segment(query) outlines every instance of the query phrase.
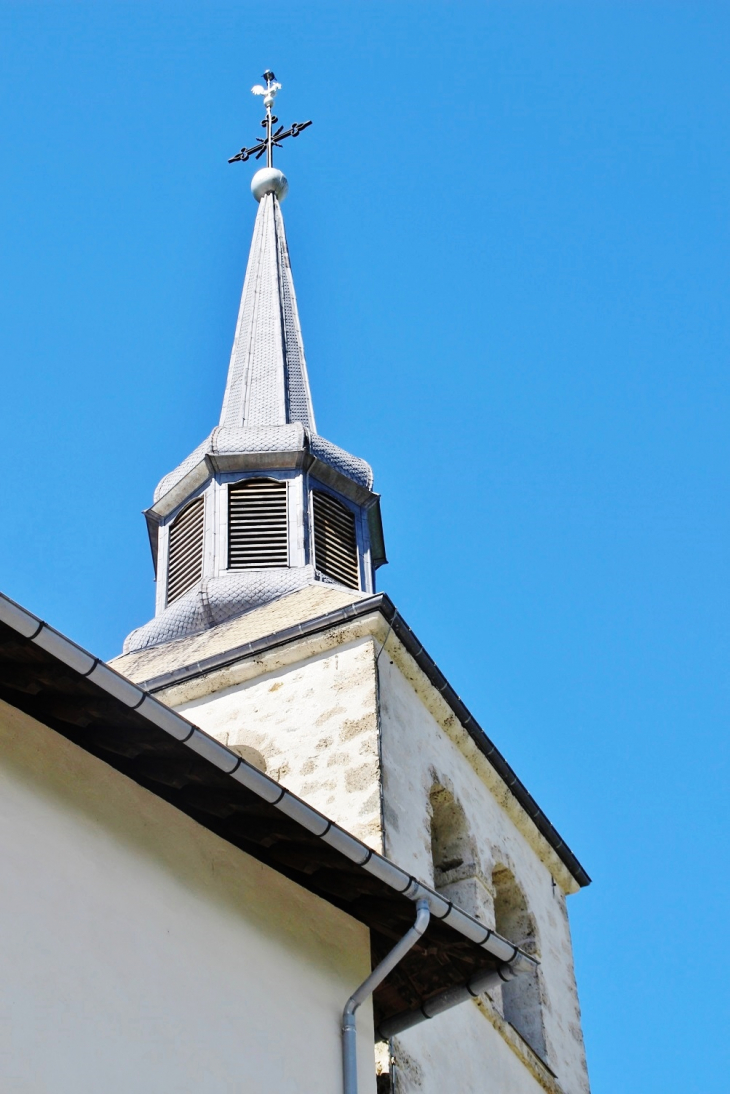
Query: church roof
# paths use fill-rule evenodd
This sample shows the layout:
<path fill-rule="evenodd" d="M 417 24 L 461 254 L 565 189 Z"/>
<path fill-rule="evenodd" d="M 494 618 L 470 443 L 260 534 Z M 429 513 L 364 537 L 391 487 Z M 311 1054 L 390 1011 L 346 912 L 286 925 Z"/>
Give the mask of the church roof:
<path fill-rule="evenodd" d="M 590 884 L 590 876 L 503 755 L 474 717 L 385 593 L 368 595 L 342 589 L 310 586 L 210 629 L 204 633 L 122 655 L 113 661 L 114 666 L 152 692 L 161 692 L 196 677 L 219 670 L 248 658 L 260 657 L 265 651 L 362 620 L 376 612 L 383 617 L 391 631 L 446 702 L 464 729 L 577 884 L 582 887 Z"/>
<path fill-rule="evenodd" d="M 219 426 L 183 461 L 160 481 L 154 493 L 155 504 L 188 479 L 195 469 L 222 457 L 249 454 L 293 453 L 304 450 L 364 491 L 372 491 L 373 479 L 371 465 L 317 434 L 296 297 L 281 207 L 275 193 L 265 193 L 259 202 L 239 309 Z"/>
<path fill-rule="evenodd" d="M 422 944 L 418 943 L 373 994 L 377 1022 L 417 1006 L 433 994 L 462 983 L 478 971 L 510 964 L 516 970 L 535 968 L 534 959 L 353 836 L 193 724 L 5 596 L 0 593 L 0 699 L 31 716 L 166 801 L 219 836 L 365 924 L 370 930 L 375 964 L 391 949 L 393 938 L 401 937 L 412 924 L 414 901 L 426 899 L 433 915 Z"/>
<path fill-rule="evenodd" d="M 220 422 L 220 426 L 265 428 L 298 422 L 312 432 L 316 431 L 301 331 L 284 226 L 279 202 L 275 193 L 267 193 L 260 199 L 237 322 Z"/>
<path fill-rule="evenodd" d="M 262 606 L 237 616 L 199 633 L 183 636 L 158 645 L 132 650 L 113 659 L 112 663 L 117 670 L 138 681 L 168 681 L 169 673 L 179 674 L 181 679 L 189 678 L 193 666 L 203 666 L 220 657 L 240 657 L 242 648 L 248 649 L 251 643 L 270 643 L 274 636 L 298 627 L 302 621 L 330 617 L 332 613 L 363 599 L 371 600 L 369 594 L 333 585 L 319 583 L 309 585 Z"/>
<path fill-rule="evenodd" d="M 362 532 L 360 553 L 355 561 L 359 581 L 372 588 L 372 572 L 386 561 L 378 494 L 374 494 L 371 465 L 317 434 L 289 254 L 280 202 L 286 187 L 282 172 L 263 170 L 254 175 L 254 193 L 258 206 L 239 309 L 219 425 L 177 467 L 162 478 L 155 491 L 152 506 L 145 511 L 156 573 L 160 556 L 159 535 L 188 504 L 214 483 L 223 486 L 241 476 L 299 476 L 347 501 L 368 532 Z M 298 512 L 298 539 L 305 547 L 285 564 L 233 567 L 214 546 L 197 579 L 172 599 L 158 594 L 155 617 L 126 637 L 124 652 L 170 642 L 181 636 L 204 632 L 213 626 L 308 585 L 331 578 L 315 564 L 308 507 Z M 210 545 L 222 539 L 214 504 L 204 504 L 202 541 Z M 164 584 L 170 567 L 160 575 Z"/>

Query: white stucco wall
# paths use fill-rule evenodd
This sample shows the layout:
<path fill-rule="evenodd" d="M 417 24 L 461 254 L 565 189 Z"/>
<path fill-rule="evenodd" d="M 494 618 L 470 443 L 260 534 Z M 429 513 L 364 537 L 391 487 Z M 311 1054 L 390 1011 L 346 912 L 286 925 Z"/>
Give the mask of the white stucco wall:
<path fill-rule="evenodd" d="M 223 841 L 163 801 L 20 712 L 0 702 L 0 845 L 3 885 L 0 912 L 0 1089 L 17 1094 L 127 1094 L 131 1091 L 199 1094 L 250 1091 L 341 1094 L 340 1015 L 345 999 L 369 971 L 369 936 L 360 923 Z M 361 1090 L 375 1094 L 371 1013 L 365 1005 L 359 1011 Z"/>
<path fill-rule="evenodd" d="M 465 1004 L 423 1025 L 407 1031 L 397 1038 L 394 1045 L 396 1094 L 508 1094 L 545 1094 L 546 1087 L 505 1044 L 500 1034 L 472 1004 Z M 551 1093 L 557 1088 L 548 1086 Z"/>

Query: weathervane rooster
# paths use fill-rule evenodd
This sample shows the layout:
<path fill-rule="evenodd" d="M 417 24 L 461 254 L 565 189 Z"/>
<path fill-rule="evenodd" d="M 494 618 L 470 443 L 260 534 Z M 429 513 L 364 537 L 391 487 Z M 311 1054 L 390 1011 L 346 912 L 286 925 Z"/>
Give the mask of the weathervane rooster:
<path fill-rule="evenodd" d="M 267 167 L 273 168 L 273 147 L 281 148 L 280 142 L 288 137 L 295 137 L 306 128 L 312 124 L 311 120 L 300 123 L 293 123 L 289 129 L 285 131 L 282 125 L 275 132 L 273 126 L 279 121 L 272 111 L 277 93 L 281 88 L 281 84 L 276 81 L 274 73 L 268 69 L 262 76 L 266 81 L 266 86 L 257 84 L 251 89 L 253 94 L 263 97 L 263 104 L 266 110 L 266 115 L 261 124 L 266 130 L 266 136 L 252 146 L 243 148 L 235 155 L 228 160 L 229 163 L 246 161 L 253 155 L 258 161 L 265 153 L 267 157 Z"/>

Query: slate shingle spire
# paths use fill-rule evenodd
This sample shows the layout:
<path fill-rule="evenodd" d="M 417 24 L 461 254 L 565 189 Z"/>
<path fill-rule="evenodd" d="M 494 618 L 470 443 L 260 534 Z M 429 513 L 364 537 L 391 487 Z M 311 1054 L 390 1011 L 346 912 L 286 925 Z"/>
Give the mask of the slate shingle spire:
<path fill-rule="evenodd" d="M 236 327 L 220 423 L 190 455 L 159 483 L 146 515 L 157 576 L 156 617 L 128 635 L 125 653 L 198 632 L 316 582 L 339 584 L 366 594 L 374 591 L 374 570 L 386 561 L 379 505 L 369 464 L 317 435 L 290 262 L 280 204 L 289 186 L 282 172 L 270 166 L 257 172 L 250 187 L 259 204 Z M 266 140 L 233 158 L 245 160 L 262 145 L 271 156 L 276 136 L 269 102 Z M 296 135 L 308 122 L 279 136 Z"/>
<path fill-rule="evenodd" d="M 240 306 L 220 423 L 222 427 L 267 427 L 299 422 L 308 430 L 316 431 L 296 299 L 282 214 L 276 192 L 266 192 L 260 200 Z"/>

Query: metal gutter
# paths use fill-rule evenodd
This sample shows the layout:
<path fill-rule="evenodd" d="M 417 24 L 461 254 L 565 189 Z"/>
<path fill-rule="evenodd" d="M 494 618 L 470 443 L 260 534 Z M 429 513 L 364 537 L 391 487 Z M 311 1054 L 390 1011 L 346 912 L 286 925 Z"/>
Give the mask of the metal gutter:
<path fill-rule="evenodd" d="M 440 693 L 463 727 L 565 866 L 578 885 L 584 887 L 590 884 L 591 878 L 499 750 L 484 731 L 397 610 L 387 594 L 379 593 L 364 598 L 354 603 L 219 654 L 204 658 L 189 665 L 143 681 L 143 686 L 152 693 L 230 665 L 238 661 L 285 645 L 294 640 L 315 635 L 334 626 L 350 623 L 377 611 L 382 615 L 393 632 L 436 690 Z"/>
<path fill-rule="evenodd" d="M 502 966 L 498 969 L 480 971 L 472 976 L 465 984 L 447 989 L 426 1000 L 420 1007 L 394 1015 L 381 1023 L 376 1032 L 377 1037 L 387 1040 L 414 1026 L 432 1018 L 457 1005 L 475 998 L 494 987 L 507 983 L 517 975 L 517 971 L 509 966 Z"/>
<path fill-rule="evenodd" d="M 426 901 L 431 915 L 485 951 L 490 957 L 519 971 L 537 967 L 535 960 L 411 875 L 370 848 L 286 789 L 127 678 L 4 595 L 0 593 L 0 620 L 25 639 L 35 644 L 82 677 L 92 681 L 109 695 L 185 746 L 328 845 L 395 892 L 413 902 Z"/>

